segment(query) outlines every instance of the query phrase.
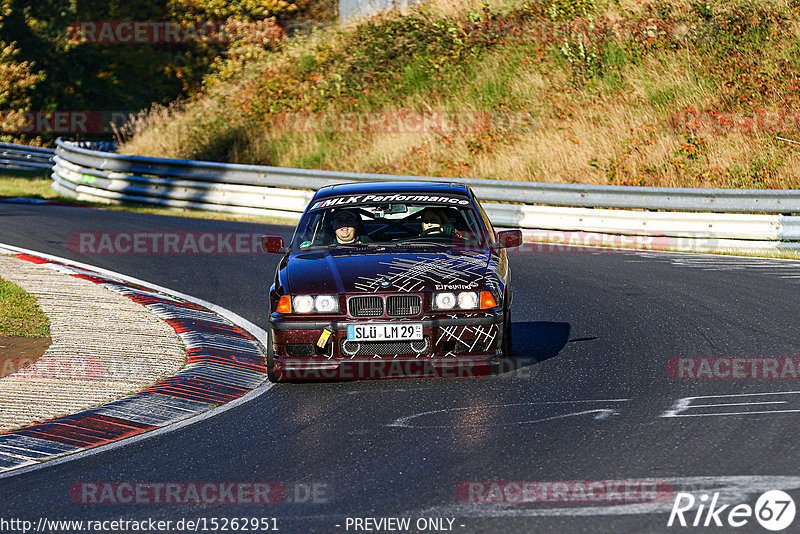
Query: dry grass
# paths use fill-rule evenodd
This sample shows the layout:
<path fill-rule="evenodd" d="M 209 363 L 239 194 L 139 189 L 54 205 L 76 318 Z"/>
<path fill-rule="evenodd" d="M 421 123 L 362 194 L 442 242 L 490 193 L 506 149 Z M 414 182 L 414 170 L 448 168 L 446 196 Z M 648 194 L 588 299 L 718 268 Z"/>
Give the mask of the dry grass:
<path fill-rule="evenodd" d="M 314 133 L 290 133 L 264 125 L 241 122 L 226 133 L 235 135 L 226 152 L 230 160 L 274 165 L 382 173 L 501 179 L 525 181 L 609 184 L 609 168 L 618 160 L 618 183 L 625 185 L 647 185 L 669 187 L 759 187 L 754 183 L 738 183 L 724 174 L 732 169 L 747 170 L 755 155 L 769 153 L 783 154 L 780 174 L 767 185 L 771 187 L 791 188 L 797 186 L 796 177 L 800 176 L 800 156 L 791 144 L 776 144 L 774 136 L 756 132 L 732 131 L 723 135 L 710 131 L 700 131 L 707 146 L 699 161 L 689 162 L 675 155 L 681 148 L 683 137 L 670 123 L 672 118 L 669 109 L 659 110 L 645 104 L 647 98 L 643 91 L 632 91 L 614 98 L 600 98 L 593 102 L 576 103 L 574 96 L 547 93 L 554 82 L 535 72 L 526 72 L 510 90 L 542 104 L 538 110 L 530 112 L 535 119 L 529 132 L 514 133 L 511 139 L 488 144 L 490 148 L 475 153 L 466 146 L 482 135 L 478 132 L 455 132 L 449 135 L 426 133 L 353 133 L 330 136 Z M 193 145 L 192 135 L 214 135 L 211 129 L 197 133 L 197 118 L 175 109 L 160 108 L 139 122 L 139 132 L 125 148 L 124 153 L 165 157 L 204 158 L 188 149 Z M 670 108 L 702 107 L 702 92 L 675 100 Z M 212 113 L 213 102 L 208 99 L 201 107 L 207 113 Z M 430 102 L 431 109 L 443 110 L 444 102 Z M 464 103 L 464 113 L 469 113 L 468 104 Z M 412 109 L 410 104 L 399 109 Z"/>
<path fill-rule="evenodd" d="M 51 186 L 52 182 L 49 178 L 33 177 L 7 176 L 0 176 L 0 196 L 11 197 L 20 197 L 44 199 L 58 199 L 59 195 Z"/>
<path fill-rule="evenodd" d="M 351 112 L 355 109 L 373 113 L 401 110 L 507 113 L 533 118 L 529 126 L 509 129 L 495 125 L 489 128 L 441 132 L 293 132 L 272 123 L 277 115 L 249 108 L 259 95 L 248 91 L 249 84 L 272 89 L 289 80 L 284 90 L 310 94 L 329 81 L 336 69 L 325 61 L 347 50 L 360 51 L 357 22 L 290 41 L 282 52 L 263 54 L 256 60 L 246 58 L 248 52 L 223 64 L 201 93 L 182 105 L 156 108 L 140 116 L 128 133 L 123 153 L 227 161 L 334 170 L 530 181 L 662 186 L 787 188 L 800 187 L 799 146 L 776 141 L 776 131 L 747 131 L 736 128 L 720 131 L 707 123 L 688 131 L 682 125 L 681 112 L 688 109 L 707 110 L 723 109 L 719 74 L 709 75 L 708 56 L 698 48 L 667 46 L 633 60 L 607 61 L 602 75 L 575 80 L 575 72 L 555 47 L 533 42 L 486 49 L 479 58 L 461 63 L 442 74 L 441 83 L 413 82 L 404 96 L 375 97 L 365 107 L 348 99 L 332 98 L 320 104 L 327 113 Z M 483 8 L 470 0 L 436 0 L 426 5 L 426 17 L 458 20 Z M 645 4 L 631 0 L 620 2 L 597 0 L 595 13 L 612 20 L 647 16 Z M 778 44 L 763 57 L 745 56 L 741 62 L 758 61 L 762 70 L 782 58 L 795 61 L 797 46 Z M 520 6 L 515 0 L 494 0 L 490 5 L 494 13 L 506 13 Z M 319 66 L 311 79 L 294 70 L 313 56 Z M 784 13 L 791 11 L 785 1 L 771 1 L 763 6 Z M 727 2 L 715 2 L 712 7 L 722 14 L 735 9 Z M 776 102 L 764 102 L 762 108 L 777 114 L 781 104 Z M 391 14 L 373 18 L 375 25 L 397 16 Z M 800 27 L 793 19 L 786 32 Z M 386 90 L 373 87 L 373 95 Z"/>
<path fill-rule="evenodd" d="M 188 116 L 184 111 L 181 103 L 177 102 L 169 106 L 154 105 L 149 109 L 139 113 L 128 122 L 120 132 L 119 141 L 130 141 L 126 144 L 123 143 L 121 153 L 132 154 L 141 154 L 145 153 L 149 155 L 166 154 L 174 155 L 181 152 L 181 141 L 182 137 L 179 133 L 181 125 L 185 123 Z M 181 122 L 179 118 L 185 118 Z"/>
<path fill-rule="evenodd" d="M 458 18 L 475 8 L 475 2 L 472 0 L 435 0 L 431 3 L 432 13 L 442 17 Z"/>

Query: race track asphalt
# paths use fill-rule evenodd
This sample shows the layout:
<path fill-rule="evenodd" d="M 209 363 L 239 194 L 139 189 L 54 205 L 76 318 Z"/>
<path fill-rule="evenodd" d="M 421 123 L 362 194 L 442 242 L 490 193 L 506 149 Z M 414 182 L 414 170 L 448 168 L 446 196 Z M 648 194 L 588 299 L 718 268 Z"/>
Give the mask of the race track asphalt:
<path fill-rule="evenodd" d="M 752 506 L 765 489 L 783 489 L 796 500 L 800 497 L 800 386 L 796 379 L 673 379 L 667 369 L 673 357 L 776 358 L 800 356 L 798 334 L 800 262 L 594 249 L 549 250 L 510 253 L 514 282 L 514 370 L 481 379 L 391 380 L 279 384 L 246 404 L 185 428 L 81 459 L 0 480 L 0 519 L 62 519 L 81 520 L 275 517 L 281 532 L 355 532 L 353 518 L 408 517 L 412 527 L 419 518 L 453 518 L 452 532 L 630 532 L 727 531 L 731 528 L 667 528 L 674 493 L 659 502 L 583 500 L 572 494 L 567 502 L 464 503 L 464 484 L 492 481 L 569 482 L 572 490 L 576 482 L 655 481 L 676 491 L 719 492 Z M 81 254 L 66 244 L 81 232 L 242 232 L 291 234 L 291 227 L 43 205 L 0 203 L 0 241 L 110 269 L 198 297 L 227 308 L 266 329 L 267 293 L 279 256 L 255 254 Z M 289 489 L 290 499 L 275 505 L 121 504 L 75 504 L 68 490 L 82 482 L 207 482 L 281 482 Z M 753 518 L 736 532 L 766 532 Z M 302 498 L 315 483 L 320 492 L 316 501 Z"/>

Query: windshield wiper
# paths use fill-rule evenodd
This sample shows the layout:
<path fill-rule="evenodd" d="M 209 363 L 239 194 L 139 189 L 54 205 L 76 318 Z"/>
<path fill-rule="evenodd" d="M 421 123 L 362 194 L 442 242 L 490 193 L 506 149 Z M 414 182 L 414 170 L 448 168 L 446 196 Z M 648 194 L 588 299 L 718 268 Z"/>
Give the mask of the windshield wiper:
<path fill-rule="evenodd" d="M 326 246 L 329 248 L 337 248 L 341 247 L 354 248 L 361 248 L 359 247 L 371 248 L 378 247 L 383 245 L 379 243 L 358 243 L 352 242 L 354 243 L 332 243 Z"/>
<path fill-rule="evenodd" d="M 425 240 L 410 239 L 391 243 L 392 245 L 396 245 L 401 246 L 408 245 L 427 246 L 434 245 L 448 247 L 452 246 L 450 240 L 439 241 Z"/>

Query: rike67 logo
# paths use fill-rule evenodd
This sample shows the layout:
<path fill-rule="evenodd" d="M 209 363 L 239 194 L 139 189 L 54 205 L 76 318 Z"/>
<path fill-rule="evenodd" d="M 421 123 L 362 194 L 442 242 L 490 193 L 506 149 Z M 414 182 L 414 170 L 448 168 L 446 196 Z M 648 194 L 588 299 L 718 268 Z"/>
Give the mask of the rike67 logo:
<path fill-rule="evenodd" d="M 772 490 L 764 493 L 760 496 L 753 507 L 747 504 L 719 504 L 720 493 L 716 492 L 710 498 L 708 494 L 702 494 L 697 499 L 692 493 L 678 492 L 667 524 L 668 528 L 674 526 L 710 527 L 709 526 L 738 528 L 746 525 L 754 518 L 764 528 L 771 531 L 782 531 L 792 524 L 796 514 L 795 504 L 791 496 L 781 490 Z"/>

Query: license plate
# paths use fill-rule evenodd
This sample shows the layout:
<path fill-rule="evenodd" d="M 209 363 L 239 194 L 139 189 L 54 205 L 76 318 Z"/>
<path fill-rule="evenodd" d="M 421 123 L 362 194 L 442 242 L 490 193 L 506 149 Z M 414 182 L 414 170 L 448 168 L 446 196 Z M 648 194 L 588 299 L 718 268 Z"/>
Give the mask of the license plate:
<path fill-rule="evenodd" d="M 422 323 L 366 323 L 364 324 L 351 324 L 347 326 L 347 339 L 350 341 L 416 341 L 423 340 L 423 328 Z"/>

